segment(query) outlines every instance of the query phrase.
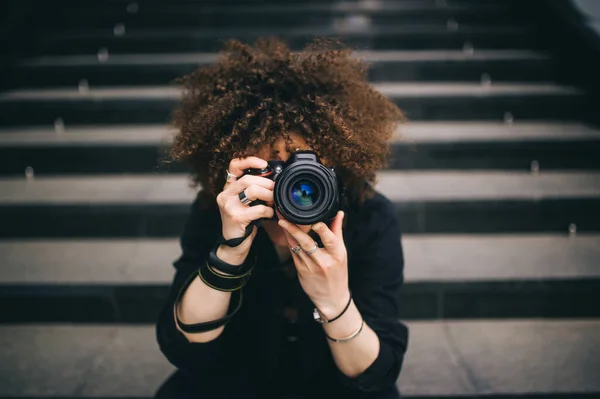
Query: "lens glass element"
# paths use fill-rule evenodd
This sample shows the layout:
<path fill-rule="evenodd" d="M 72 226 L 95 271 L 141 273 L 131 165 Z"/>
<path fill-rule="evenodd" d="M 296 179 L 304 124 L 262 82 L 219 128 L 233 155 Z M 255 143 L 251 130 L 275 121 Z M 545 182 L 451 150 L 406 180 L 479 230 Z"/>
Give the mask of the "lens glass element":
<path fill-rule="evenodd" d="M 304 208 L 312 207 L 317 204 L 319 197 L 319 191 L 314 183 L 306 180 L 299 180 L 292 185 L 291 190 L 291 198 L 294 204 L 299 207 Z"/>

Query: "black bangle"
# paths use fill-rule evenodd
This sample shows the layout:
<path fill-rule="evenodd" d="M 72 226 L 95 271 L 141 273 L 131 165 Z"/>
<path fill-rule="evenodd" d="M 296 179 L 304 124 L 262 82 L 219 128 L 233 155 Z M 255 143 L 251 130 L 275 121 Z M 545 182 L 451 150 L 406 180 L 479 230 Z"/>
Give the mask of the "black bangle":
<path fill-rule="evenodd" d="M 252 268 L 256 262 L 256 256 L 254 257 L 253 262 L 249 262 L 248 257 L 242 265 L 233 265 L 226 262 L 217 257 L 216 253 L 219 246 L 217 243 L 209 253 L 207 261 L 212 268 L 222 273 L 229 274 L 235 276 L 241 276 L 246 274 L 248 270 Z"/>
<path fill-rule="evenodd" d="M 223 318 L 207 322 L 191 324 L 186 324 L 181 321 L 178 316 L 177 312 L 177 308 L 175 308 L 175 313 L 177 318 L 177 322 L 181 330 L 187 333 L 200 333 L 210 331 L 218 328 L 228 323 L 233 317 L 240 310 L 242 303 L 242 290 L 238 290 L 233 293 L 231 299 L 232 303 L 235 300 L 237 303 L 235 307 L 232 312 L 228 314 Z M 234 296 L 236 297 L 234 300 Z"/>
<path fill-rule="evenodd" d="M 350 297 L 348 302 L 345 307 L 339 315 L 331 319 L 327 320 L 323 319 L 318 309 L 315 306 L 313 313 L 314 320 L 321 324 L 327 324 L 332 322 L 340 318 L 348 309 L 352 301 L 352 294 L 350 290 Z"/>
<path fill-rule="evenodd" d="M 218 328 L 228 323 L 239 311 L 242 305 L 242 289 L 233 292 L 231 298 L 229 309 L 234 300 L 237 302 L 233 310 L 224 317 L 223 318 L 207 322 L 191 324 L 184 323 L 179 319 L 177 307 L 183 294 L 185 291 L 196 277 L 197 273 L 192 273 L 186 282 L 181 287 L 174 301 L 174 310 L 177 323 L 181 330 L 187 333 L 200 333 L 210 331 Z"/>
<path fill-rule="evenodd" d="M 219 275 L 210 270 L 207 261 L 197 271 L 198 275 L 202 281 L 210 287 L 219 291 L 230 292 L 241 289 L 248 281 L 250 279 L 251 269 L 248 273 L 241 277 Z"/>
<path fill-rule="evenodd" d="M 261 223 L 260 220 L 255 220 L 249 224 L 246 228 L 245 233 L 243 237 L 238 237 L 226 240 L 221 234 L 216 241 L 217 245 L 226 245 L 230 247 L 237 247 L 243 242 L 252 234 L 254 226 L 260 226 Z"/>

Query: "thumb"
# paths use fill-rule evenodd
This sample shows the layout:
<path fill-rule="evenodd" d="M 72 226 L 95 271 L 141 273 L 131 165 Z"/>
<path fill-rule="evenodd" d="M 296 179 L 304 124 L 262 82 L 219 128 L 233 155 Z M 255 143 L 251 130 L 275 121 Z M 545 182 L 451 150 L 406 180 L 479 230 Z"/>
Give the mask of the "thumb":
<path fill-rule="evenodd" d="M 343 220 L 345 215 L 343 211 L 339 210 L 336 216 L 332 223 L 331 228 L 332 231 L 338 238 L 343 239 L 342 228 Z"/>

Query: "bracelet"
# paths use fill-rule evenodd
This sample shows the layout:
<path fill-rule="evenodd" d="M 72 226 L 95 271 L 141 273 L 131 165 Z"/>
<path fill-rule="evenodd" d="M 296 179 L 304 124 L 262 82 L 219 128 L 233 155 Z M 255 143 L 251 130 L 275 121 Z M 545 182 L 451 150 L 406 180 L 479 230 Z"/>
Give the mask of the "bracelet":
<path fill-rule="evenodd" d="M 251 268 L 246 271 L 242 274 L 238 275 L 232 275 L 224 274 L 220 272 L 216 271 L 214 266 L 207 262 L 207 266 L 208 270 L 216 276 L 220 278 L 229 279 L 240 279 L 249 275 L 253 270 L 253 268 Z"/>
<path fill-rule="evenodd" d="M 227 292 L 232 292 L 241 289 L 249 280 L 252 269 L 244 277 L 224 276 L 220 276 L 212 272 L 206 272 L 206 269 L 209 269 L 209 265 L 206 261 L 198 270 L 197 273 L 201 280 L 210 287 L 217 290 Z"/>
<path fill-rule="evenodd" d="M 247 274 L 248 270 L 251 270 L 256 262 L 256 257 L 255 255 L 252 263 L 249 262 L 250 253 L 247 258 L 242 265 L 233 265 L 226 262 L 217 257 L 216 253 L 219 246 L 217 243 L 209 253 L 207 261 L 211 267 L 211 269 L 217 270 L 223 274 L 228 274 L 233 276 L 237 276 L 241 277 Z"/>
<path fill-rule="evenodd" d="M 332 322 L 340 318 L 348 309 L 352 301 L 352 294 L 350 290 L 350 297 L 348 302 L 342 312 L 337 316 L 331 319 L 327 320 L 322 317 L 318 309 L 315 307 L 313 311 L 313 317 L 315 321 L 321 324 L 327 324 Z"/>
<path fill-rule="evenodd" d="M 337 343 L 347 342 L 353 339 L 358 336 L 361 332 L 364 326 L 364 319 L 362 319 L 361 324 L 357 331 L 356 331 L 349 336 L 344 338 L 338 339 L 330 337 L 327 333 L 325 333 L 326 337 L 330 340 Z"/>
<path fill-rule="evenodd" d="M 179 318 L 177 310 L 177 306 L 183 294 L 187 288 L 195 278 L 197 274 L 192 273 L 186 282 L 184 282 L 177 295 L 174 302 L 174 312 L 177 324 L 181 330 L 187 333 L 200 333 L 210 331 L 218 328 L 228 323 L 239 311 L 241 309 L 243 296 L 242 295 L 243 290 L 238 290 L 233 292 L 231 298 L 230 309 L 232 304 L 235 300 L 237 302 L 233 310 L 224 317 L 223 318 L 207 322 L 192 324 L 183 323 Z"/>
<path fill-rule="evenodd" d="M 217 245 L 226 245 L 230 247 L 234 247 L 238 246 L 248 238 L 252 234 L 254 226 L 260 227 L 262 221 L 259 219 L 253 221 L 246 227 L 244 236 L 230 239 L 226 240 L 221 234 L 216 241 Z"/>

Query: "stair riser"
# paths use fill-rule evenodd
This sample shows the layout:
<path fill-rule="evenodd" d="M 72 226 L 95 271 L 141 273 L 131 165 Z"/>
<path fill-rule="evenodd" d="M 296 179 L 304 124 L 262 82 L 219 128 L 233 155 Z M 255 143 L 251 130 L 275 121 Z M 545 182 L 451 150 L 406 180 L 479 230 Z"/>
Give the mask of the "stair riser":
<path fill-rule="evenodd" d="M 600 169 L 600 140 L 596 141 L 512 142 L 425 144 L 392 144 L 392 157 L 388 169 L 409 170 L 438 169 L 471 170 L 510 170 L 525 171 L 530 170 L 532 161 L 536 161 L 541 170 L 559 170 Z M 186 173 L 186 168 L 180 163 L 166 165 L 167 148 L 156 146 L 96 146 L 34 147 L 0 147 L 0 176 L 23 176 L 26 167 L 32 167 L 37 176 L 66 174 L 71 175 L 111 174 Z"/>
<path fill-rule="evenodd" d="M 582 104 L 582 97 L 573 95 L 495 95 L 497 96 L 466 97 L 458 96 L 391 98 L 405 113 L 410 120 L 464 120 L 473 119 L 502 121 L 507 111 L 511 112 L 515 120 L 534 119 L 551 119 L 572 120 L 581 118 L 586 112 Z M 52 126 L 57 118 L 61 117 L 66 125 L 83 124 L 106 124 L 167 123 L 178 100 L 166 98 L 162 99 L 140 98 L 133 100 L 98 100 L 82 99 L 70 100 L 5 102 L 0 105 L 0 119 L 5 126 L 15 126 L 38 125 Z"/>
<path fill-rule="evenodd" d="M 388 49 L 392 50 L 413 49 L 462 49 L 465 42 L 469 42 L 477 49 L 531 49 L 540 47 L 537 40 L 532 34 L 514 33 L 469 33 L 448 31 L 437 33 L 418 33 L 396 34 L 374 36 L 338 34 L 340 38 L 353 47 L 360 49 Z M 110 53 L 145 53 L 202 52 L 217 52 L 222 46 L 222 40 L 231 37 L 194 37 L 190 35 L 173 38 L 162 37 L 149 39 L 123 36 L 125 37 L 86 38 L 82 37 L 62 38 L 48 38 L 42 42 L 39 52 L 47 55 L 70 54 L 94 54 L 101 48 L 107 48 Z M 312 41 L 313 35 L 303 37 L 279 35 L 294 49 L 301 49 L 307 42 Z M 245 41 L 253 41 L 254 37 L 246 35 L 238 38 Z M 276 35 L 277 31 L 271 34 Z"/>
<path fill-rule="evenodd" d="M 510 61 L 481 61 L 471 60 L 467 61 L 395 62 L 378 62 L 373 64 L 369 73 L 370 81 L 382 82 L 399 81 L 403 82 L 420 81 L 481 81 L 483 74 L 489 75 L 493 82 L 504 81 L 553 81 L 553 73 L 547 60 Z M 77 87 L 81 79 L 86 79 L 90 87 L 106 86 L 163 85 L 173 82 L 176 78 L 192 72 L 199 66 L 194 63 L 173 65 L 133 65 L 129 66 L 113 65 L 105 65 L 78 67 L 63 66 L 59 67 L 24 67 L 14 72 L 13 76 L 5 82 L 7 88 Z"/>
<path fill-rule="evenodd" d="M 588 279 L 584 280 L 563 280 L 448 283 L 406 283 L 401 294 L 401 316 L 403 320 L 437 319 L 520 318 L 543 317 L 551 318 L 600 317 L 600 308 L 594 305 L 600 301 L 600 280 Z M 4 285 L 0 291 L 0 323 L 33 322 L 125 323 L 154 323 L 166 300 L 169 292 L 169 285 L 108 285 L 102 286 L 80 285 Z M 20 303 L 17 308 L 13 303 Z"/>
<path fill-rule="evenodd" d="M 519 21 L 502 7 L 481 10 L 429 8 L 397 11 L 393 10 L 372 10 L 352 12 L 334 11 L 303 11 L 293 10 L 293 12 L 268 11 L 249 14 L 233 10 L 222 12 L 208 12 L 191 7 L 187 10 L 162 12 L 145 7 L 137 14 L 126 14 L 124 7 L 112 11 L 87 9 L 83 12 L 75 11 L 59 17 L 61 22 L 55 26 L 70 29 L 107 29 L 119 23 L 125 24 L 126 30 L 156 28 L 188 27 L 205 28 L 245 27 L 263 28 L 264 26 L 289 28 L 294 27 L 319 26 L 325 27 L 331 25 L 334 21 L 347 19 L 350 24 L 353 18 L 364 19 L 374 26 L 405 24 L 439 24 L 446 25 L 450 18 L 459 24 L 505 25 Z"/>
<path fill-rule="evenodd" d="M 433 202 L 424 200 L 416 202 L 395 204 L 403 233 L 498 233 L 521 232 L 566 232 L 572 222 L 582 232 L 600 231 L 600 199 L 534 199 L 530 200 L 484 200 Z M 180 236 L 189 211 L 189 204 L 149 204 L 115 205 L 94 203 L 85 205 L 0 205 L 0 238 L 67 237 L 175 237 Z"/>

